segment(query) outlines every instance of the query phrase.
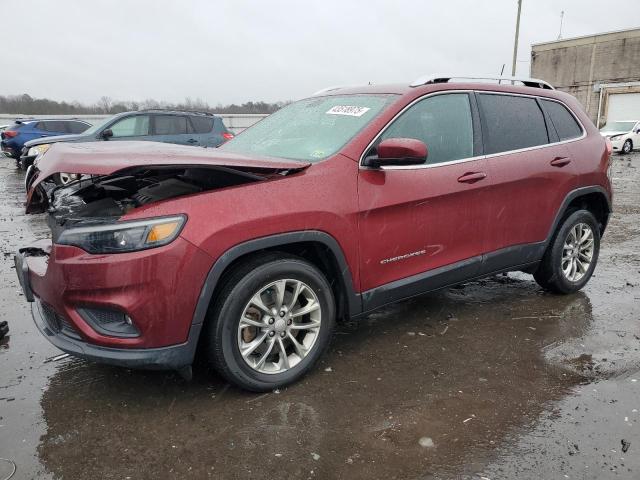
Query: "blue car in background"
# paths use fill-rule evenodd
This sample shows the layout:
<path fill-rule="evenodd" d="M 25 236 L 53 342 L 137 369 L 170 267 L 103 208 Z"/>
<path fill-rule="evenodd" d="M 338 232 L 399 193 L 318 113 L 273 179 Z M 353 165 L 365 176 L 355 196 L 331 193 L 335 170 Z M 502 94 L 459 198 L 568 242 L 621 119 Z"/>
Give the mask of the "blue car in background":
<path fill-rule="evenodd" d="M 207 147 L 216 147 L 234 137 L 224 124 L 221 118 L 207 112 L 180 111 L 174 110 L 154 110 L 119 113 L 107 119 L 103 123 L 92 127 L 79 135 L 66 135 L 29 141 L 23 148 L 20 159 L 20 166 L 26 170 L 31 165 L 37 157 L 47 151 L 51 144 L 59 142 L 83 142 L 133 140 L 142 140 L 198 146 Z"/>
<path fill-rule="evenodd" d="M 43 137 L 57 136 L 69 134 L 79 134 L 84 132 L 92 126 L 91 124 L 81 120 L 75 119 L 34 119 L 28 120 L 16 120 L 14 124 L 6 127 L 0 134 L 0 148 L 5 155 L 14 158 L 18 160 L 21 154 L 21 151 L 25 143 L 31 140 L 45 138 Z"/>

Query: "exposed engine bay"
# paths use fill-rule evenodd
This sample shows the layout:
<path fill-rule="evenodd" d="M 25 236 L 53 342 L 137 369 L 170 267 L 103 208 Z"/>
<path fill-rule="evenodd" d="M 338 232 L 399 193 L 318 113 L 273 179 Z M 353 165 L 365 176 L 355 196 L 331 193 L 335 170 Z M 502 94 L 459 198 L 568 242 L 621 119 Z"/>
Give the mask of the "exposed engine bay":
<path fill-rule="evenodd" d="M 93 176 L 85 175 L 66 185 L 59 185 L 52 179 L 45 180 L 39 186 L 39 199 L 34 206 L 41 212 L 46 210 L 50 215 L 49 224 L 53 231 L 55 240 L 57 231 L 79 223 L 90 224 L 94 221 L 102 223 L 113 221 L 133 209 L 152 203 L 180 196 L 193 194 L 265 180 L 271 177 L 287 175 L 289 170 L 257 172 L 219 166 L 155 166 L 153 167 L 138 167 L 118 172 L 112 175 Z"/>

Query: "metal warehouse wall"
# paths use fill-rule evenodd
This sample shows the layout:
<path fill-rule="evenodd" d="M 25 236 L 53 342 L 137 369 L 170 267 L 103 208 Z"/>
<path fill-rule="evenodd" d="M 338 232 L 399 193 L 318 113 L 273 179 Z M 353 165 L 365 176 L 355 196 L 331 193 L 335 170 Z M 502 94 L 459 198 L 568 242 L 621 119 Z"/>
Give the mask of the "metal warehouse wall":
<path fill-rule="evenodd" d="M 596 123 L 599 104 L 601 111 L 601 126 L 606 119 L 606 102 L 608 93 L 640 92 L 640 72 L 640 29 L 629 30 L 536 44 L 532 45 L 531 76 L 548 81 L 558 89 L 572 94 L 582 103 L 592 120 Z M 600 84 L 608 84 L 602 97 L 600 91 Z"/>

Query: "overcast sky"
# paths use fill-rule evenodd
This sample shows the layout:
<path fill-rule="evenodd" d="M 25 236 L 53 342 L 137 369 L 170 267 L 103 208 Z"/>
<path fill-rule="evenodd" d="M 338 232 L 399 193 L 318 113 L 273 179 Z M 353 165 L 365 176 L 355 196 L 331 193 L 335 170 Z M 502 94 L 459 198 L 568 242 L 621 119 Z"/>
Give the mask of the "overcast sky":
<path fill-rule="evenodd" d="M 122 0 L 0 0 L 2 67 L 0 94 L 20 94 L 93 103 L 103 95 L 122 100 L 156 99 L 177 102 L 189 97 L 202 99 L 211 104 L 264 100 L 269 101 L 297 99 L 329 85 L 401 82 L 409 83 L 421 74 L 436 72 L 498 73 L 504 62 L 509 73 L 518 0 L 473 1 L 469 0 L 303 0 L 210 0 L 206 1 Z M 565 10 L 563 38 L 640 26 L 639 0 L 523 0 L 518 74 L 529 75 L 530 44 L 557 39 L 561 10 Z"/>

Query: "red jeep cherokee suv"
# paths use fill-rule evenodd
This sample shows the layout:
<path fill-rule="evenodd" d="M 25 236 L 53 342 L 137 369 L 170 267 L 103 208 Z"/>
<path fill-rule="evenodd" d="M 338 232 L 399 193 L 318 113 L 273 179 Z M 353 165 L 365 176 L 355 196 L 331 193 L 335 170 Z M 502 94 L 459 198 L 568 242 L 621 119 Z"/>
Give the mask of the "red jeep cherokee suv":
<path fill-rule="evenodd" d="M 27 212 L 47 212 L 53 238 L 20 250 L 16 257 L 17 272 L 38 328 L 55 346 L 78 357 L 128 367 L 174 369 L 189 377 L 197 346 L 228 381 L 257 392 L 287 385 L 310 370 L 328 344 L 336 318 L 362 316 L 386 304 L 495 273 L 518 270 L 530 273 L 543 288 L 566 295 L 585 286 L 596 266 L 601 238 L 611 210 L 611 185 L 607 174 L 611 149 L 574 98 L 537 79 L 509 79 L 509 84 L 443 77 L 425 77 L 412 84 L 329 89 L 287 106 L 215 150 L 139 142 L 113 142 L 55 145 L 37 160 L 37 173 L 28 181 Z M 61 173 L 81 174 L 79 179 L 64 186 L 52 181 Z"/>

